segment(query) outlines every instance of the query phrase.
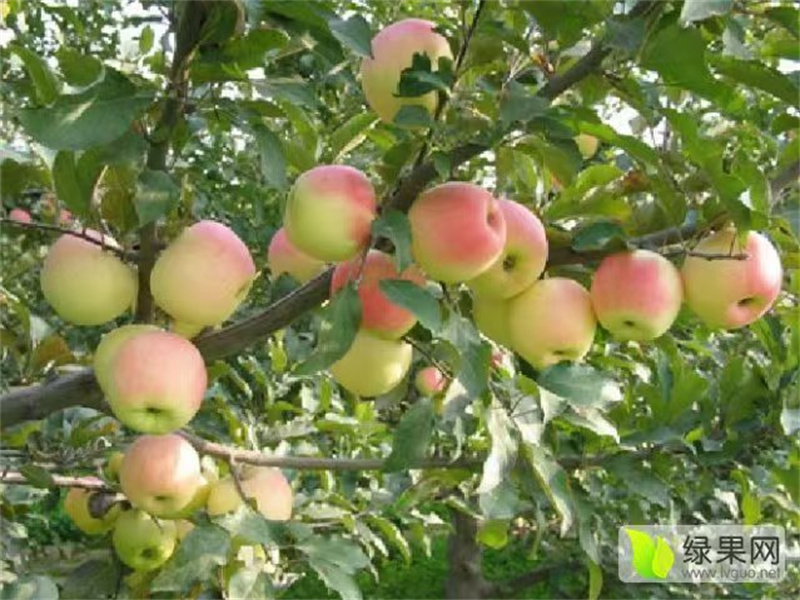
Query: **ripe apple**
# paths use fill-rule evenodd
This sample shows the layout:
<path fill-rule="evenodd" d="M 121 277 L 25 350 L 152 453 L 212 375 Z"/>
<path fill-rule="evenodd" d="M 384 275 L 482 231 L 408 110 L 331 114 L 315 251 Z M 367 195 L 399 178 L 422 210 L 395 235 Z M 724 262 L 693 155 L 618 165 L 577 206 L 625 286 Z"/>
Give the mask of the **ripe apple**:
<path fill-rule="evenodd" d="M 418 19 L 406 19 L 385 27 L 372 40 L 372 57 L 364 58 L 361 65 L 362 87 L 368 104 L 384 122 L 392 123 L 402 106 L 421 106 L 433 115 L 439 100 L 435 91 L 416 97 L 397 97 L 398 87 L 403 70 L 411 68 L 414 54 L 425 54 L 430 59 L 432 72 L 438 70 L 439 57 L 453 58 L 447 39 L 435 31 L 435 24 L 429 21 Z"/>
<path fill-rule="evenodd" d="M 185 508 L 194 500 L 198 490 L 205 482 L 201 477 L 199 456 L 192 445 L 182 437 L 176 434 L 167 435 L 147 435 L 139 437 L 126 451 L 120 471 L 120 487 L 133 506 L 159 517 L 176 514 Z"/>
<path fill-rule="evenodd" d="M 688 306 L 711 328 L 734 329 L 748 325 L 763 316 L 772 306 L 780 293 L 783 273 L 779 254 L 769 240 L 761 234 L 752 231 L 747 234 L 743 245 L 734 229 L 723 229 L 702 240 L 693 250 L 698 253 L 711 254 L 747 254 L 746 260 L 710 260 L 696 256 L 687 256 L 682 268 L 685 298 Z"/>
<path fill-rule="evenodd" d="M 419 393 L 424 396 L 432 396 L 442 392 L 447 388 L 448 381 L 442 372 L 435 366 L 429 366 L 418 371 L 415 380 L 415 385 Z"/>
<path fill-rule="evenodd" d="M 270 467 L 257 467 L 248 465 L 243 468 L 239 478 L 242 490 L 248 499 L 255 499 L 258 510 L 265 518 L 275 521 L 286 521 L 291 518 L 293 503 L 293 492 L 288 481 L 279 469 Z M 212 485 L 207 502 L 206 507 L 210 517 L 235 511 L 244 503 L 233 478 L 229 476 Z"/>
<path fill-rule="evenodd" d="M 28 223 L 32 222 L 32 218 L 30 214 L 27 210 L 20 208 L 13 208 L 9 213 L 9 217 L 11 220 L 23 223 Z"/>
<path fill-rule="evenodd" d="M 353 258 L 369 241 L 371 226 L 376 214 L 376 199 L 372 184 L 362 172 L 352 167 L 340 165 L 326 165 L 313 168 L 298 177 L 288 197 L 284 217 L 284 228 L 289 239 L 299 250 L 321 261 L 337 262 Z"/>
<path fill-rule="evenodd" d="M 132 324 L 119 327 L 104 335 L 95 350 L 93 364 L 95 375 L 102 390 L 110 389 L 110 380 L 112 369 L 113 361 L 121 344 L 139 333 L 148 332 L 161 331 L 157 326 L 146 324 Z"/>
<path fill-rule="evenodd" d="M 123 424 L 137 431 L 145 433 L 165 433 L 173 431 L 188 423 L 200 409 L 207 383 L 207 375 L 203 359 L 196 347 L 189 341 L 176 334 L 162 331 L 143 331 L 135 334 L 122 342 L 113 354 L 109 371 L 98 379 L 114 414 Z"/>
<path fill-rule="evenodd" d="M 358 280 L 358 294 L 362 309 L 361 327 L 377 336 L 389 339 L 398 339 L 411 329 L 417 320 L 413 313 L 390 301 L 380 288 L 381 280 L 402 279 L 413 282 L 420 286 L 424 286 L 425 278 L 415 265 L 411 265 L 400 274 L 397 270 L 394 259 L 389 255 L 377 250 L 370 250 L 367 254 L 362 268 L 362 261 L 360 257 L 338 265 L 334 271 L 331 284 L 331 296 L 351 280 Z"/>
<path fill-rule="evenodd" d="M 537 280 L 544 270 L 548 254 L 548 244 L 544 227 L 539 219 L 527 208 L 521 204 L 507 199 L 497 199 L 498 203 L 506 224 L 506 241 L 502 253 L 490 268 L 468 283 L 473 290 L 483 295 L 509 298 L 520 293 Z"/>
<path fill-rule="evenodd" d="M 580 153 L 584 160 L 587 160 L 593 157 L 597 152 L 599 145 L 599 140 L 595 137 L 588 134 L 582 133 L 574 137 Z"/>
<path fill-rule="evenodd" d="M 376 337 L 361 329 L 357 334 L 350 348 L 344 356 L 330 367 L 330 371 L 335 381 L 353 394 L 365 397 L 377 396 L 388 392 L 400 383 L 410 368 L 413 353 L 410 344 L 397 340 L 387 340 Z"/>
<path fill-rule="evenodd" d="M 191 517 L 206 504 L 212 485 L 201 473 L 195 493 L 189 503 L 181 509 L 173 512 L 169 512 L 161 516 L 165 518 L 177 520 L 178 519 L 187 519 Z"/>
<path fill-rule="evenodd" d="M 478 330 L 491 340 L 500 345 L 508 348 L 512 347 L 509 317 L 510 300 L 496 297 L 473 294 L 473 300 L 472 311 L 473 319 Z"/>
<path fill-rule="evenodd" d="M 683 298 L 682 282 L 678 271 L 671 262 L 659 254 L 648 250 L 637 250 L 617 253 L 604 258 L 596 272 L 590 290 L 593 309 L 600 323 L 614 336 L 623 340 L 647 341 L 659 337 L 669 329 L 679 313 Z"/>
<path fill-rule="evenodd" d="M 412 248 L 415 260 L 430 277 L 449 283 L 457 283 L 473 279 L 491 267 L 501 255 L 506 241 L 506 225 L 499 203 L 489 192 L 476 185 L 460 182 L 449 182 L 430 189 L 419 196 L 410 209 L 409 216 L 412 232 Z"/>
<path fill-rule="evenodd" d="M 592 309 L 590 293 L 582 286 L 573 280 L 555 277 L 538 281 L 521 294 L 510 301 L 508 316 L 512 348 L 535 368 L 542 369 L 564 360 L 578 360 L 588 352 L 592 344 L 596 327 L 596 320 Z"/>
<path fill-rule="evenodd" d="M 51 247 L 44 262 L 40 280 L 43 293 L 46 299 L 62 319 L 77 325 L 98 325 L 117 318 L 130 308 L 135 300 L 138 286 L 135 270 L 126 264 L 115 255 L 94 243 L 70 234 L 63 234 Z M 119 248 L 118 244 L 111 238 L 92 230 L 85 230 L 85 235 L 114 248 Z"/>
<path fill-rule="evenodd" d="M 123 513 L 117 520 L 113 534 L 113 544 L 116 552 L 121 561 L 129 567 L 138 571 L 148 571 L 158 568 L 168 560 L 175 550 L 177 539 L 177 529 L 174 521 L 161 521 L 141 510 L 131 510 Z"/>
<path fill-rule="evenodd" d="M 95 492 L 81 488 L 70 488 L 64 500 L 64 510 L 80 530 L 89 535 L 99 535 L 105 533 L 113 528 L 121 509 L 119 504 L 112 505 L 102 518 L 96 518 L 90 513 L 89 502 L 91 497 Z"/>
<path fill-rule="evenodd" d="M 198 330 L 205 326 L 216 326 L 231 316 L 245 298 L 256 275 L 255 265 L 248 249 L 239 237 L 228 227 L 218 222 L 203 220 L 189 227 L 160 255 L 153 268 L 150 280 L 152 294 L 156 304 L 177 321 L 192 325 Z"/>
<path fill-rule="evenodd" d="M 301 251 L 289 240 L 284 228 L 280 228 L 273 236 L 268 249 L 268 263 L 271 274 L 275 278 L 284 273 L 289 275 L 301 283 L 304 283 L 318 275 L 325 269 L 325 263 Z"/>

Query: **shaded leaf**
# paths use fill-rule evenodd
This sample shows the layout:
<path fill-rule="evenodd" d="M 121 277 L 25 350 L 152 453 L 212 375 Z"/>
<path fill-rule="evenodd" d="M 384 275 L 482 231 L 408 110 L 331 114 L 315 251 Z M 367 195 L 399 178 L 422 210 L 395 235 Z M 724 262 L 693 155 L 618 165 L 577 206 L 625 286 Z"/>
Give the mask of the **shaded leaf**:
<path fill-rule="evenodd" d="M 59 91 L 59 82 L 42 57 L 30 50 L 15 43 L 8 45 L 8 50 L 18 56 L 23 63 L 27 72 L 33 83 L 37 98 L 39 103 L 43 105 L 47 105 L 53 102 L 57 98 Z"/>
<path fill-rule="evenodd" d="M 491 449 L 484 463 L 481 480 L 477 492 L 481 494 L 488 493 L 507 479 L 516 461 L 518 445 L 517 440 L 513 434 L 514 426 L 504 407 L 495 400 L 489 408 L 486 423 L 491 440 Z"/>
<path fill-rule="evenodd" d="M 378 218 L 373 221 L 372 226 L 372 232 L 375 237 L 384 237 L 391 241 L 394 247 L 394 257 L 398 272 L 402 272 L 413 263 L 411 251 L 411 230 L 409 221 L 407 216 L 403 213 L 394 209 L 381 212 Z"/>
<path fill-rule="evenodd" d="M 617 223 L 608 221 L 599 221 L 590 224 L 579 229 L 575 234 L 572 240 L 571 245 L 574 250 L 578 252 L 624 249 L 626 245 L 625 243 L 626 235 L 622 226 Z"/>
<path fill-rule="evenodd" d="M 380 290 L 394 303 L 412 312 L 419 320 L 422 325 L 434 332 L 441 329 L 441 311 L 437 300 L 429 292 L 412 281 L 397 279 L 383 279 L 379 283 Z"/>
<path fill-rule="evenodd" d="M 427 397 L 420 397 L 417 402 L 406 411 L 394 432 L 392 449 L 391 453 L 383 465 L 383 470 L 388 472 L 404 470 L 412 468 L 425 458 L 431 439 L 434 423 L 434 409 L 431 399 Z"/>
<path fill-rule="evenodd" d="M 216 578 L 216 567 L 226 564 L 231 545 L 231 539 L 228 533 L 220 527 L 215 525 L 196 525 L 182 541 L 173 556 L 161 570 L 152 583 L 152 590 L 157 591 L 185 591 L 198 581 L 205 581 Z"/>
<path fill-rule="evenodd" d="M 371 57 L 372 53 L 371 46 L 372 32 L 368 23 L 361 15 L 356 14 L 346 19 L 334 19 L 329 22 L 330 31 L 336 39 L 346 47 L 363 57 Z"/>
<path fill-rule="evenodd" d="M 280 138 L 270 130 L 262 126 L 254 128 L 254 133 L 258 143 L 261 159 L 261 172 L 267 186 L 281 191 L 286 189 L 287 185 L 287 168 L 286 159 Z"/>
<path fill-rule="evenodd" d="M 569 530 L 574 520 L 575 509 L 566 473 L 560 465 L 541 447 L 525 445 L 525 454 L 539 483 L 561 519 L 560 531 L 562 536 Z"/>
<path fill-rule="evenodd" d="M 180 198 L 180 189 L 165 171 L 146 170 L 138 175 L 136 186 L 135 209 L 138 216 L 140 226 L 150 223 L 167 214 Z"/>

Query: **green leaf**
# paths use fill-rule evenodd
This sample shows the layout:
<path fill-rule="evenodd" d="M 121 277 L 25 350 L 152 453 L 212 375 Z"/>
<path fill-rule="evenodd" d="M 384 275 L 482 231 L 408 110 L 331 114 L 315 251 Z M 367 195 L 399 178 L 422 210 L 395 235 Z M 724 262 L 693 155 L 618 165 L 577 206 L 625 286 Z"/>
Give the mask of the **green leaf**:
<path fill-rule="evenodd" d="M 394 253 L 395 261 L 398 272 L 402 272 L 413 263 L 413 259 L 411 251 L 411 232 L 410 223 L 406 215 L 395 209 L 392 209 L 382 212 L 378 218 L 373 221 L 372 226 L 372 234 L 376 237 L 384 237 L 391 241 L 394 247 Z"/>
<path fill-rule="evenodd" d="M 575 518 L 575 508 L 566 473 L 563 469 L 541 446 L 525 445 L 525 454 L 537 480 L 561 519 L 560 533 L 563 537 L 570 528 Z"/>
<path fill-rule="evenodd" d="M 642 577 L 648 579 L 654 578 L 653 567 L 653 561 L 656 549 L 656 543 L 649 534 L 630 528 L 624 528 L 630 540 L 632 549 L 632 565 L 637 573 Z"/>
<path fill-rule="evenodd" d="M 55 483 L 51 474 L 47 470 L 40 466 L 33 464 L 27 464 L 20 467 L 19 471 L 32 486 L 40 488 L 48 488 L 55 487 Z"/>
<path fill-rule="evenodd" d="M 422 397 L 406 411 L 394 432 L 392 450 L 382 469 L 387 472 L 406 470 L 412 468 L 425 458 L 430 442 L 433 431 L 434 421 L 434 409 L 431 399 L 427 397 Z"/>
<path fill-rule="evenodd" d="M 603 415 L 599 410 L 595 408 L 575 407 L 572 412 L 565 412 L 562 417 L 574 425 L 587 429 L 601 436 L 607 436 L 612 438 L 619 444 L 619 436 L 616 426 Z"/>
<path fill-rule="evenodd" d="M 406 564 L 411 564 L 411 550 L 408 542 L 398 527 L 391 521 L 378 515 L 366 515 L 365 520 L 374 527 L 378 529 L 381 533 L 400 553 Z"/>
<path fill-rule="evenodd" d="M 63 584 L 61 595 L 61 600 L 83 600 L 87 598 L 113 597 L 120 575 L 119 563 L 110 559 L 105 560 L 92 559 L 85 562 L 71 572 Z"/>
<path fill-rule="evenodd" d="M 54 101 L 58 96 L 59 90 L 59 82 L 48 66 L 44 59 L 34 52 L 15 43 L 8 45 L 8 50 L 18 56 L 23 63 L 27 72 L 33 83 L 37 98 L 39 103 L 43 105 L 48 105 Z"/>
<path fill-rule="evenodd" d="M 134 121 L 152 102 L 152 93 L 140 90 L 119 72 L 106 67 L 103 79 L 78 94 L 59 96 L 51 106 L 45 108 L 25 109 L 18 112 L 19 122 L 29 135 L 44 146 L 57 150 L 79 150 L 111 142 L 122 136 Z"/>
<path fill-rule="evenodd" d="M 313 89 L 310 85 L 301 80 L 288 78 L 270 78 L 269 80 L 260 82 L 255 86 L 266 96 L 308 108 L 314 108 L 317 104 L 317 98 Z"/>
<path fill-rule="evenodd" d="M 165 171 L 145 170 L 137 177 L 135 204 L 140 226 L 150 223 L 167 214 L 180 198 L 180 189 Z"/>
<path fill-rule="evenodd" d="M 581 168 L 583 161 L 576 143 L 571 139 L 547 140 L 537 135 L 528 135 L 514 147 L 533 154 L 559 181 L 564 186 L 569 186 Z"/>
<path fill-rule="evenodd" d="M 602 373 L 588 365 L 563 363 L 559 363 L 548 368 L 541 372 L 537 380 L 540 386 L 559 396 L 575 406 L 592 407 L 601 407 L 621 400 L 622 395 L 617 383 L 608 378 Z"/>
<path fill-rule="evenodd" d="M 441 331 L 441 337 L 452 345 L 459 359 L 456 379 L 465 389 L 468 395 L 474 398 L 482 396 L 487 389 L 489 374 L 489 367 L 491 356 L 491 347 L 483 341 L 473 323 L 460 315 L 452 313 Z"/>
<path fill-rule="evenodd" d="M 275 597 L 273 588 L 269 578 L 260 565 L 254 565 L 249 567 L 244 566 L 236 570 L 230 577 L 228 581 L 227 594 L 225 597 L 231 600 L 261 600 L 265 598 L 271 598 Z"/>
<path fill-rule="evenodd" d="M 360 145 L 366 138 L 366 132 L 377 121 L 377 117 L 372 112 L 364 112 L 353 116 L 331 133 L 328 137 L 328 142 L 330 151 L 333 158 L 331 162 L 336 163 L 344 156 Z"/>
<path fill-rule="evenodd" d="M 426 128 L 431 127 L 434 123 L 431 115 L 426 108 L 418 105 L 404 105 L 396 114 L 393 121 L 397 126 L 413 128 L 418 127 Z"/>
<path fill-rule="evenodd" d="M 733 6 L 733 0 L 684 0 L 680 16 L 680 22 L 684 25 L 697 21 L 701 21 L 713 16 L 718 16 L 727 14 Z"/>
<path fill-rule="evenodd" d="M 412 312 L 419 320 L 422 325 L 434 332 L 439 331 L 442 325 L 440 308 L 437 300 L 429 292 L 412 281 L 396 279 L 387 279 L 380 281 L 379 288 L 388 297 L 390 301 Z"/>
<path fill-rule="evenodd" d="M 607 221 L 598 221 L 581 228 L 575 234 L 572 240 L 571 245 L 574 250 L 578 252 L 583 252 L 605 250 L 613 250 L 624 249 L 626 246 L 625 242 L 626 236 L 624 229 L 618 223 Z"/>
<path fill-rule="evenodd" d="M 148 25 L 142 29 L 139 39 L 139 50 L 140 54 L 144 55 L 150 52 L 153 46 L 155 39 L 155 34 L 153 28 Z"/>
<path fill-rule="evenodd" d="M 342 357 L 350 347 L 357 333 L 361 320 L 361 305 L 354 284 L 349 281 L 331 300 L 325 311 L 318 331 L 317 346 L 313 354 L 295 368 L 294 372 L 299 375 L 309 375 L 327 368 Z"/>
<path fill-rule="evenodd" d="M 85 87 L 95 82 L 103 74 L 103 64 L 98 60 L 91 56 L 82 54 L 66 46 L 62 46 L 56 53 L 56 57 L 59 63 L 60 70 L 63 74 L 66 81 L 71 85 L 77 87 Z"/>
<path fill-rule="evenodd" d="M 489 408 L 486 418 L 486 424 L 491 440 L 491 448 L 483 466 L 481 481 L 477 490 L 478 494 L 485 494 L 493 490 L 508 478 L 517 458 L 518 442 L 513 434 L 514 424 L 503 406 L 495 399 Z"/>
<path fill-rule="evenodd" d="M 343 600 L 359 600 L 362 596 L 357 584 L 352 576 L 355 572 L 368 566 L 370 561 L 358 545 L 344 538 L 336 536 L 329 538 L 313 536 L 297 546 L 298 550 L 307 556 L 309 564 L 317 573 L 325 584 L 331 589 L 339 593 Z"/>
<path fill-rule="evenodd" d="M 363 57 L 372 57 L 371 41 L 373 36 L 369 25 L 365 19 L 360 15 L 356 14 L 346 19 L 334 19 L 329 22 L 330 31 L 335 38 L 346 47 Z"/>
<path fill-rule="evenodd" d="M 533 16 L 544 31 L 548 34 L 548 38 L 556 38 L 561 48 L 569 47 L 583 37 L 584 30 L 592 25 L 601 21 L 611 13 L 614 5 L 604 0 L 571 0 L 567 2 L 555 2 L 547 0 L 524 1 L 521 6 Z"/>
<path fill-rule="evenodd" d="M 486 546 L 496 550 L 504 548 L 508 542 L 508 530 L 509 524 L 508 520 L 502 520 L 497 519 L 484 521 L 477 533 L 477 541 Z"/>
<path fill-rule="evenodd" d="M 214 523 L 229 532 L 232 537 L 239 538 L 249 543 L 269 545 L 281 542 L 285 532 L 281 524 L 277 522 L 269 521 L 262 515 L 256 512 L 247 506 L 243 506 L 235 512 L 214 518 Z"/>
<path fill-rule="evenodd" d="M 82 216 L 88 215 L 91 201 L 91 190 L 84 189 L 78 176 L 78 168 L 75 158 L 75 153 L 71 151 L 61 151 L 56 154 L 52 169 L 53 180 L 56 193 L 71 211 Z"/>
<path fill-rule="evenodd" d="M 262 126 L 254 127 L 254 132 L 259 148 L 261 159 L 261 172 L 267 186 L 275 189 L 279 191 L 285 190 L 287 186 L 287 166 L 282 144 L 280 138 L 270 130 Z"/>
<path fill-rule="evenodd" d="M 512 82 L 502 96 L 500 103 L 499 113 L 501 122 L 507 125 L 516 122 L 526 123 L 535 117 L 543 115 L 548 105 L 548 101 L 530 92 L 527 88 L 516 82 Z"/>
<path fill-rule="evenodd" d="M 797 100 L 800 90 L 792 80 L 780 71 L 760 61 L 748 60 L 743 60 L 732 57 L 713 56 L 712 63 L 718 72 L 742 84 L 760 89 L 793 106 L 797 105 Z"/>
<path fill-rule="evenodd" d="M 658 578 L 662 579 L 666 578 L 674 563 L 675 558 L 672 550 L 665 540 L 661 536 L 657 536 L 655 549 L 652 564 L 653 575 Z"/>
<path fill-rule="evenodd" d="M 411 98 L 423 96 L 431 92 L 439 91 L 447 93 L 452 86 L 454 79 L 452 71 L 452 64 L 449 58 L 443 57 L 439 59 L 438 70 L 433 70 L 430 58 L 427 54 L 415 53 L 412 59 L 412 65 L 402 71 L 397 90 L 397 97 Z"/>
<path fill-rule="evenodd" d="M 215 525 L 196 525 L 188 535 L 181 542 L 172 558 L 162 569 L 152 583 L 152 591 L 188 591 L 190 587 L 199 581 L 216 580 L 216 567 L 226 564 L 231 545 L 231 539 L 228 533 L 220 527 Z"/>
<path fill-rule="evenodd" d="M 800 38 L 800 10 L 786 5 L 780 6 L 772 6 L 766 9 L 763 14 L 767 18 L 781 25 L 796 38 Z"/>
<path fill-rule="evenodd" d="M 105 168 L 97 186 L 101 193 L 101 215 L 117 230 L 125 232 L 135 228 L 138 224 L 138 218 L 134 204 L 136 193 L 136 183 L 138 172 L 129 165 L 116 165 Z"/>
<path fill-rule="evenodd" d="M 0 591 L 0 600 L 58 600 L 59 596 L 58 589 L 55 583 L 49 577 L 38 575 L 23 575 L 18 579 L 10 583 L 5 583 Z"/>

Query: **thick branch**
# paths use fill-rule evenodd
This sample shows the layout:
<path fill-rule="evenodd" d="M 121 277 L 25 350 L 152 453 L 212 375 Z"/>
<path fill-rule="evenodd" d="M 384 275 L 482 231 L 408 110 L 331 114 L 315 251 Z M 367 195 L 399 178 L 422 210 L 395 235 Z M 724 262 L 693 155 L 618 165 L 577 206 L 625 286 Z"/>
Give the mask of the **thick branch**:
<path fill-rule="evenodd" d="M 56 475 L 51 475 L 53 483 L 56 487 L 71 487 L 115 494 L 115 491 L 108 487 L 103 481 L 96 477 L 90 476 L 80 477 Z M 31 485 L 24 475 L 18 472 L 7 472 L 5 473 L 0 473 L 0 483 L 7 484 Z"/>

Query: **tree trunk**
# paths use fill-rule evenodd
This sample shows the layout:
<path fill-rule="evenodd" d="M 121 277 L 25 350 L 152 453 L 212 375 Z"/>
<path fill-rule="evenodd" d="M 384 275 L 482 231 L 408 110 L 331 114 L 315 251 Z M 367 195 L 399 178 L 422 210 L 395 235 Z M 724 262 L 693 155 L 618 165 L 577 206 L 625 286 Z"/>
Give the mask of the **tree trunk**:
<path fill-rule="evenodd" d="M 470 600 L 488 597 L 492 587 L 483 577 L 482 564 L 482 551 L 476 540 L 477 530 L 477 523 L 474 517 L 457 510 L 452 510 L 454 530 L 449 539 L 448 548 L 448 557 L 449 571 L 446 586 L 446 595 L 448 599 Z"/>

